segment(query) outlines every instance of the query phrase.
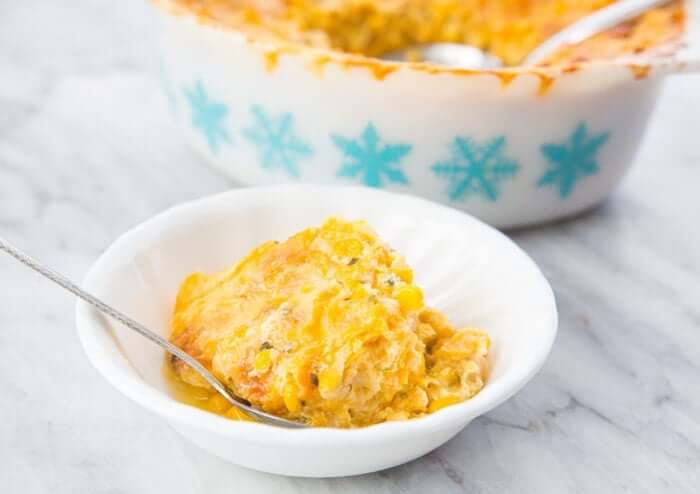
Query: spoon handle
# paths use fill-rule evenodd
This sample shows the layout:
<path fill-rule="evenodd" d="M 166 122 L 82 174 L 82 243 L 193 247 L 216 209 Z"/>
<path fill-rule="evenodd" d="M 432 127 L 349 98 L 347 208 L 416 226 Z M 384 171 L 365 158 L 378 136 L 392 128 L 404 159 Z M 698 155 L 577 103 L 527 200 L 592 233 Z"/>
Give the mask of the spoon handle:
<path fill-rule="evenodd" d="M 242 402 L 236 397 L 201 364 L 195 359 L 178 347 L 152 331 L 83 290 L 67 278 L 35 260 L 0 237 L 0 249 L 35 271 L 39 273 L 86 302 L 104 314 L 119 322 L 128 328 L 140 334 L 163 348 L 169 353 L 180 359 L 195 370 L 218 392 L 232 405 L 270 424 L 291 428 L 305 427 L 304 425 L 268 414 Z"/>
<path fill-rule="evenodd" d="M 601 32 L 616 26 L 622 22 L 633 18 L 654 7 L 660 6 L 669 2 L 669 0 L 620 0 L 587 16 L 565 28 L 545 41 L 529 54 L 523 62 L 523 65 L 534 65 L 562 45 L 579 43 Z"/>

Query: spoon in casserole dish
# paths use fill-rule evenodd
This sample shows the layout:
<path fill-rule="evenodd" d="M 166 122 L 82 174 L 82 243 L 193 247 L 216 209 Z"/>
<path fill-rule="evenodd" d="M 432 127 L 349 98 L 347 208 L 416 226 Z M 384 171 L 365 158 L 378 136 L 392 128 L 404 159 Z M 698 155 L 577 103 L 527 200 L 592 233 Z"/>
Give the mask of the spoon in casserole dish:
<path fill-rule="evenodd" d="M 527 66 L 535 65 L 563 46 L 577 44 L 597 34 L 612 28 L 625 21 L 632 19 L 650 9 L 666 4 L 670 0 L 621 0 L 588 15 L 560 31 L 542 43 L 536 48 L 523 60 L 522 65 Z M 387 60 L 400 61 L 414 59 L 467 69 L 494 69 L 504 67 L 505 63 L 501 59 L 474 46 L 457 43 L 428 43 L 413 46 L 385 54 L 382 58 Z"/>

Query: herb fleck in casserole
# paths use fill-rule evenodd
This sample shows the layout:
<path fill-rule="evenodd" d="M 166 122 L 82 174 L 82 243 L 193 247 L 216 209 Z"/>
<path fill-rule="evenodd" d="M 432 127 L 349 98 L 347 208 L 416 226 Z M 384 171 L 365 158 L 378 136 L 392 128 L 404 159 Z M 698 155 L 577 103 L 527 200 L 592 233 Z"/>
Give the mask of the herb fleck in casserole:
<path fill-rule="evenodd" d="M 510 66 L 519 64 L 528 53 L 550 36 L 589 13 L 611 4 L 615 0 L 168 0 L 201 16 L 240 30 L 257 39 L 268 39 L 370 56 L 375 56 L 416 44 L 432 42 L 457 42 L 477 46 L 497 56 Z M 636 19 L 575 46 L 564 48 L 545 61 L 544 65 L 571 63 L 637 54 L 664 44 L 677 41 L 684 29 L 684 5 L 682 0 L 675 0 L 662 7 L 650 10 Z"/>
<path fill-rule="evenodd" d="M 214 275 L 192 274 L 184 281 L 178 294 L 173 318 L 171 340 L 202 363 L 237 394 L 265 411 L 318 426 L 359 427 L 385 421 L 414 418 L 470 398 L 483 388 L 487 373 L 488 335 L 476 329 L 455 329 L 441 313 L 425 306 L 422 291 L 413 284 L 413 273 L 401 256 L 379 240 L 365 223 L 329 219 L 321 227 L 304 230 L 282 243 L 268 242 L 258 247 L 232 268 Z M 176 377 L 190 388 L 204 408 L 240 419 L 189 366 L 176 359 L 170 362 Z"/>

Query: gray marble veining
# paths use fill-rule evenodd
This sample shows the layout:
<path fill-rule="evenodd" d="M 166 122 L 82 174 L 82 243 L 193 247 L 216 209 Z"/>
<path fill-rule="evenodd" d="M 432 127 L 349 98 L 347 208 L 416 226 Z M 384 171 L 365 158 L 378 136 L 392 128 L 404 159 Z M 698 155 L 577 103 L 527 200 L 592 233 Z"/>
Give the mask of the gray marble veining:
<path fill-rule="evenodd" d="M 308 480 L 270 476 L 231 466 L 191 446 L 160 421 L 104 384 L 83 355 L 74 332 L 72 298 L 7 259 L 0 259 L 0 485 L 5 493 L 226 493 L 269 492 L 294 493 L 556 493 L 569 492 L 696 493 L 700 484 L 700 147 L 697 143 L 700 124 L 699 76 L 670 79 L 634 169 L 612 200 L 599 209 L 576 220 L 512 234 L 541 266 L 555 287 L 561 314 L 560 334 L 546 367 L 517 397 L 474 423 L 446 446 L 413 463 L 384 472 L 350 479 Z M 76 0 L 71 2 L 0 2 L 0 233 L 78 280 L 96 257 L 119 233 L 171 205 L 228 188 L 233 185 L 207 167 L 175 135 L 153 63 L 153 47 L 143 1 Z"/>

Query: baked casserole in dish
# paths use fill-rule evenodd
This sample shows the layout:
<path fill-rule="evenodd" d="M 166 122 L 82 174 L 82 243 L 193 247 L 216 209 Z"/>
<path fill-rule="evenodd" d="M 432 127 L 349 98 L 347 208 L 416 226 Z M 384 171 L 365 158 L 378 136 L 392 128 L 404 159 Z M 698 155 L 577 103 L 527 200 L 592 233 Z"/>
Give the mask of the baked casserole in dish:
<path fill-rule="evenodd" d="M 442 314 L 425 306 L 421 289 L 413 284 L 413 273 L 400 255 L 379 240 L 366 223 L 329 219 L 320 227 L 303 230 L 282 243 L 271 241 L 260 245 L 232 268 L 214 275 L 192 274 L 183 283 L 178 293 L 170 340 L 201 362 L 240 397 L 268 413 L 316 426 L 337 427 L 360 427 L 391 420 L 415 418 L 472 397 L 483 387 L 487 374 L 488 336 L 476 329 L 456 330 Z M 194 370 L 176 358 L 169 359 L 176 377 L 191 386 L 188 402 L 232 418 L 242 418 Z M 177 395 L 186 397 L 183 385 L 176 385 Z"/>
<path fill-rule="evenodd" d="M 163 84 L 176 121 L 186 137 L 216 167 L 241 184 L 303 182 L 362 185 L 419 195 L 469 212 L 498 227 L 522 226 L 568 216 L 599 204 L 617 186 L 634 159 L 665 75 L 698 69 L 698 1 L 674 0 L 576 45 L 563 46 L 534 67 L 519 65 L 526 55 L 547 38 L 586 15 L 614 2 L 605 0 L 154 0 L 160 29 Z M 453 42 L 474 45 L 501 58 L 507 66 L 499 69 L 470 70 L 429 63 L 409 54 L 404 62 L 377 58 L 390 51 L 427 42 Z"/>
<path fill-rule="evenodd" d="M 141 335 L 124 329 L 83 302 L 77 305 L 78 335 L 91 362 L 115 388 L 162 419 L 195 445 L 225 460 L 245 467 L 285 475 L 319 477 L 355 475 L 388 468 L 422 456 L 454 437 L 475 418 L 498 406 L 522 388 L 545 363 L 557 333 L 557 310 L 551 287 L 533 261 L 506 236 L 466 214 L 416 197 L 364 187 L 328 186 L 300 184 L 236 189 L 176 207 L 140 225 L 117 240 L 91 269 L 84 286 L 107 299 L 166 338 L 170 337 L 206 365 L 233 375 L 243 371 L 237 390 L 255 400 L 320 421 L 350 421 L 350 427 L 318 426 L 290 429 L 240 419 L 165 357 L 161 347 L 145 343 Z M 278 389 L 288 381 L 299 390 L 295 398 Z M 352 307 L 346 307 L 340 281 L 355 300 Z M 371 230 L 363 223 L 324 220 L 328 218 L 365 219 Z M 383 393 L 394 393 L 399 400 L 389 404 Z M 285 308 L 276 300 L 278 292 L 289 302 Z M 403 421 L 401 414 L 409 410 L 416 416 Z M 369 394 L 376 396 L 377 406 L 366 401 Z M 478 433 L 468 437 L 477 443 L 482 439 Z M 360 415 L 348 411 L 359 403 Z M 235 259 L 241 259 L 237 267 L 227 269 Z M 329 329 L 324 319 L 335 320 Z M 276 244 L 270 239 L 290 239 Z"/>

